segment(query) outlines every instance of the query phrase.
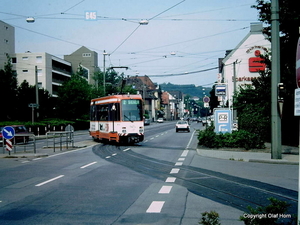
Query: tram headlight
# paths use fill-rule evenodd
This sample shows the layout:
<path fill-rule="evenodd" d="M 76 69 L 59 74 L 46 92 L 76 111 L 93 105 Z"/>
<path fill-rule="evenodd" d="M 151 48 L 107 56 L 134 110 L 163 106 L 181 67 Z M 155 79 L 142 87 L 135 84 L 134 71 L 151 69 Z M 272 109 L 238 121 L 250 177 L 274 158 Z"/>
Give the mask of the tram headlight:
<path fill-rule="evenodd" d="M 144 128 L 143 127 L 139 127 L 139 133 L 143 133 L 144 132 Z"/>
<path fill-rule="evenodd" d="M 126 127 L 122 127 L 122 133 L 126 133 Z"/>

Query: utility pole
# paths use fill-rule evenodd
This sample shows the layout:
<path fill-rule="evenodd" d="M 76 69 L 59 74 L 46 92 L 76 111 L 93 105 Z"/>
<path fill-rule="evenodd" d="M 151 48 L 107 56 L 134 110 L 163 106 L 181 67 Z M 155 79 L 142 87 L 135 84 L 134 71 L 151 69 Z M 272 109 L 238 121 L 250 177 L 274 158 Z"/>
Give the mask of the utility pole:
<path fill-rule="evenodd" d="M 36 91 L 36 102 L 37 114 L 37 118 L 39 118 L 39 110 L 38 112 L 39 106 L 39 95 L 38 91 L 39 93 L 38 89 L 39 91 L 38 82 L 38 73 L 37 66 L 35 66 L 35 83 L 36 89 L 35 87 Z"/>
<path fill-rule="evenodd" d="M 106 86 L 105 82 L 106 76 L 105 77 L 106 72 L 105 63 L 105 57 L 107 54 L 104 49 L 103 56 L 103 83 L 104 97 L 106 94 Z"/>
<path fill-rule="evenodd" d="M 271 0 L 271 44 L 272 56 L 271 73 L 272 71 L 271 78 L 271 128 L 272 132 L 271 149 L 271 159 L 282 159 L 281 150 L 282 150 L 281 137 L 281 122 L 278 110 L 278 84 L 280 81 L 280 50 L 279 27 L 279 7 L 278 0 Z"/>

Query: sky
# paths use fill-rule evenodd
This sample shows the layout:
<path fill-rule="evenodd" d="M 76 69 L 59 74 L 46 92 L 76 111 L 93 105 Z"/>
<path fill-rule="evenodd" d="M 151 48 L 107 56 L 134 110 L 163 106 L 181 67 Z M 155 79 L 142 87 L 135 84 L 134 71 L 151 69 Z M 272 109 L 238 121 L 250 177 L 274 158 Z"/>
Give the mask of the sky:
<path fill-rule="evenodd" d="M 258 22 L 258 11 L 250 6 L 257 4 L 255 0 L 208 0 L 82 0 L 0 0 L 2 4 L 0 11 L 0 20 L 5 22 L 15 27 L 15 45 L 16 53 L 31 52 L 45 52 L 61 58 L 72 53 L 82 46 L 98 53 L 98 65 L 102 71 L 105 50 L 105 67 L 120 66 L 128 67 L 128 69 L 118 68 L 114 70 L 120 73 L 131 76 L 149 76 L 152 81 L 157 83 L 192 84 L 211 87 L 217 79 L 218 69 L 218 58 L 223 58 L 226 50 L 234 49 L 249 32 L 251 23 Z M 28 17 L 33 17 L 36 21 L 32 23 L 25 22 Z M 145 20 L 147 24 L 140 23 Z"/>

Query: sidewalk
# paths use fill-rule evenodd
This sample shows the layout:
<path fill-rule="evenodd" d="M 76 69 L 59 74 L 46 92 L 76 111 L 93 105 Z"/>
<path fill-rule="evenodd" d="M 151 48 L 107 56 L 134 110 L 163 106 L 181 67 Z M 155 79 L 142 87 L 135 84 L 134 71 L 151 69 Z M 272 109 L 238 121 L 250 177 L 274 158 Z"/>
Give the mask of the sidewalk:
<path fill-rule="evenodd" d="M 44 140 L 43 147 L 38 147 L 36 148 L 36 152 L 35 154 L 33 148 L 32 144 L 18 144 L 16 153 L 14 153 L 14 150 L 9 154 L 5 149 L 3 154 L 3 146 L 0 146 L 0 159 L 3 158 L 35 158 L 46 157 L 52 155 L 70 151 L 85 147 L 90 146 L 97 144 L 96 142 L 91 139 L 90 140 L 80 141 L 74 142 L 73 147 L 71 143 L 68 144 L 68 148 L 67 148 L 65 143 L 63 143 L 62 148 L 62 150 L 60 150 L 60 145 L 56 143 L 55 152 L 54 150 L 51 137 L 49 143 L 49 147 L 46 146 L 46 135 L 40 135 L 35 137 L 37 141 L 38 140 Z M 84 133 L 88 133 L 88 131 L 74 131 L 74 136 L 80 135 Z"/>
<path fill-rule="evenodd" d="M 270 145 L 269 147 L 268 145 L 266 151 L 263 152 L 242 150 L 235 150 L 225 149 L 227 150 L 221 149 L 200 149 L 202 148 L 197 149 L 197 151 L 198 155 L 203 156 L 223 159 L 240 161 L 253 162 L 266 163 L 283 164 L 298 165 L 299 163 L 299 148 L 295 147 L 286 146 L 282 146 L 282 159 L 271 159 Z"/>

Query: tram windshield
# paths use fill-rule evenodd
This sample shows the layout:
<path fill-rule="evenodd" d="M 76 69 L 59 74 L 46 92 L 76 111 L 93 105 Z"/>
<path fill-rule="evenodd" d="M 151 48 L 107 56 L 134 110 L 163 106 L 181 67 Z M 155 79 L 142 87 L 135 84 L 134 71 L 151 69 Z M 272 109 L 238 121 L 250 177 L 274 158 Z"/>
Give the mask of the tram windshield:
<path fill-rule="evenodd" d="M 143 117 L 142 116 L 142 103 L 140 100 L 134 99 L 125 99 L 127 100 L 122 100 L 122 120 L 125 121 L 141 121 Z"/>

